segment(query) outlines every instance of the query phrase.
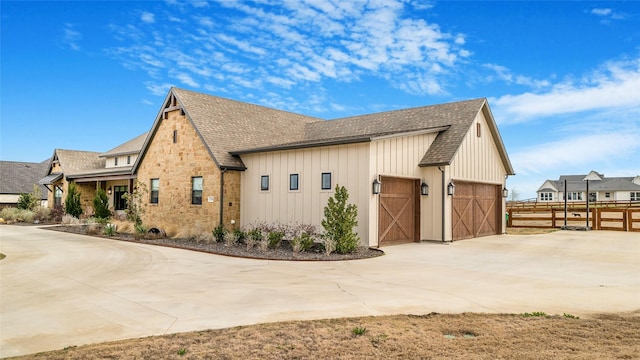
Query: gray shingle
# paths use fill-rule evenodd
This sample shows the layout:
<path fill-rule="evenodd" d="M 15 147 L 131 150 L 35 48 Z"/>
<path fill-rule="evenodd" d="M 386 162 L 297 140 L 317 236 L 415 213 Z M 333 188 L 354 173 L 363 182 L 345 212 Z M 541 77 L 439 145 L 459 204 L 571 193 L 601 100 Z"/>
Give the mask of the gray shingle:
<path fill-rule="evenodd" d="M 146 132 L 137 137 L 122 144 L 102 154 L 101 157 L 110 157 L 114 156 L 134 154 L 138 154 L 142 148 L 142 147 L 147 136 L 148 132 Z"/>
<path fill-rule="evenodd" d="M 39 163 L 4 161 L 0 161 L 0 193 L 5 194 L 10 194 L 31 193 L 33 190 L 33 185 L 38 183 L 41 178 L 46 175 L 49 159 Z M 41 186 L 42 199 L 47 199 L 47 189 L 43 186 Z"/>

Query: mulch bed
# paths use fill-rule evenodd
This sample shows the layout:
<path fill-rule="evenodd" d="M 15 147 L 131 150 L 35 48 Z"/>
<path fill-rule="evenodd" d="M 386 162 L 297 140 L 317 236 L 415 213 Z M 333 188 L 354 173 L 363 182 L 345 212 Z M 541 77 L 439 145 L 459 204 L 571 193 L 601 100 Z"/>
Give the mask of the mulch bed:
<path fill-rule="evenodd" d="M 293 261 L 335 261 L 365 259 L 384 255 L 383 251 L 378 249 L 365 247 L 358 247 L 354 252 L 347 254 L 341 254 L 333 253 L 326 255 L 319 246 L 315 246 L 309 251 L 294 253 L 291 246 L 287 240 L 283 240 L 280 246 L 274 249 L 270 249 L 262 250 L 257 247 L 248 250 L 246 245 L 240 244 L 229 246 L 223 243 L 213 242 L 200 242 L 191 239 L 177 238 L 154 238 L 151 236 L 148 238 L 135 238 L 133 234 L 123 233 L 119 233 L 113 236 L 106 236 L 98 234 L 87 234 L 88 225 L 61 225 L 43 228 L 45 229 L 91 236 L 123 241 L 169 247 L 235 257 L 270 260 Z"/>

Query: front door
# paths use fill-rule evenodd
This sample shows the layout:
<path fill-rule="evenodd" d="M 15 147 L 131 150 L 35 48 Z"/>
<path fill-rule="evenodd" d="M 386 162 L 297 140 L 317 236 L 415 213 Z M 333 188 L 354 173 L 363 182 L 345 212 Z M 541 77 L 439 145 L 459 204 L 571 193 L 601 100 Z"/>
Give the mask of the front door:
<path fill-rule="evenodd" d="M 379 210 L 379 246 L 385 246 L 419 241 L 419 184 L 418 180 L 389 177 L 381 177 L 381 188 Z"/>

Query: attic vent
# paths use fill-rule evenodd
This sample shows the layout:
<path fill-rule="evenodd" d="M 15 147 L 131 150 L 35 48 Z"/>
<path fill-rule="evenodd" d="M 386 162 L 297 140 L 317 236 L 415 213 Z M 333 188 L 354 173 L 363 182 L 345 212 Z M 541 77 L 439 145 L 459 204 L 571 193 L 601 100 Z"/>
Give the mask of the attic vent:
<path fill-rule="evenodd" d="M 481 137 L 481 124 L 479 123 L 477 123 L 477 137 Z"/>

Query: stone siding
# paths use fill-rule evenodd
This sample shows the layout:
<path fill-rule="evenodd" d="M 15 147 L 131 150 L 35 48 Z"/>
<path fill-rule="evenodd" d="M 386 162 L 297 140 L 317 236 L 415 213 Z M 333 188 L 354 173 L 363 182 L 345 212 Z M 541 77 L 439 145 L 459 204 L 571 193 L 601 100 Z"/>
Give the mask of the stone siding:
<path fill-rule="evenodd" d="M 144 183 L 150 192 L 146 196 L 146 210 L 142 220 L 147 227 L 158 227 L 170 234 L 189 234 L 212 231 L 219 224 L 220 212 L 220 178 L 221 173 L 201 139 L 189 120 L 178 109 L 167 113 L 167 118 L 161 120 L 140 164 L 137 173 L 138 181 Z M 239 225 L 240 201 L 239 193 L 240 183 L 240 176 L 229 170 L 225 175 L 224 221 L 226 226 L 233 218 Z M 201 176 L 203 180 L 202 204 L 196 206 L 191 203 L 192 177 Z M 150 204 L 151 179 L 159 179 L 158 204 Z M 176 131 L 176 141 L 174 144 L 174 131 Z"/>

